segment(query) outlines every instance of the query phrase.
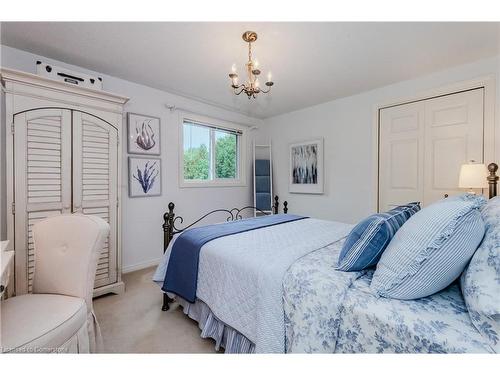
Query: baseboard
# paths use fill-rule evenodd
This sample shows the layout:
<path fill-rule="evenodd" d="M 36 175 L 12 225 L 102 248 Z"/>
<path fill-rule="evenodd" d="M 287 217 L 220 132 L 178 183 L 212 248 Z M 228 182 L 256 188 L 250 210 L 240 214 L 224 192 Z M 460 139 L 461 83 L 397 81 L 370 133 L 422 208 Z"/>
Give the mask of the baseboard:
<path fill-rule="evenodd" d="M 139 263 L 127 266 L 125 266 L 121 269 L 123 274 L 131 272 L 140 270 L 146 268 L 158 265 L 160 263 L 161 259 L 162 258 L 159 258 L 155 259 Z"/>
<path fill-rule="evenodd" d="M 93 293 L 93 297 L 97 297 L 103 295 L 111 293 L 117 294 L 121 294 L 125 291 L 125 287 L 124 283 L 121 281 L 116 283 L 115 283 L 108 285 L 107 285 L 94 289 Z"/>

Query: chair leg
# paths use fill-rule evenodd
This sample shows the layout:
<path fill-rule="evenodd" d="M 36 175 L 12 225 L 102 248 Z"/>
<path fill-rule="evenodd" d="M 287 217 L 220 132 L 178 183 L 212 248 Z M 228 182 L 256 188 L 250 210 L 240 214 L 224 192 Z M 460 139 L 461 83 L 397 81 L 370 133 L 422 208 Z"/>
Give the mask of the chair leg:
<path fill-rule="evenodd" d="M 169 309 L 169 303 L 173 302 L 173 299 L 169 298 L 167 294 L 165 293 L 163 293 L 163 300 L 162 311 L 168 311 Z"/>

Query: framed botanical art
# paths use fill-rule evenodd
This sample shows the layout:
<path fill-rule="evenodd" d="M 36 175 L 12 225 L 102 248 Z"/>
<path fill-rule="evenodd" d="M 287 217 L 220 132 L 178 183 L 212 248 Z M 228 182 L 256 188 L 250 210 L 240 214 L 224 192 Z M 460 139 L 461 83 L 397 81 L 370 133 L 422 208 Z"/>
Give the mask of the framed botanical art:
<path fill-rule="evenodd" d="M 157 196 L 161 195 L 161 158 L 137 157 L 128 157 L 129 167 L 129 197 L 144 197 Z"/>
<path fill-rule="evenodd" d="M 324 186 L 324 164 L 323 149 L 324 141 L 322 137 L 314 140 L 291 144 L 289 148 L 290 155 L 289 178 L 289 192 L 294 193 L 323 194 Z"/>
<path fill-rule="evenodd" d="M 132 154 L 160 155 L 160 145 L 161 141 L 160 134 L 160 118 L 137 114 L 129 112 L 127 116 L 128 144 L 128 152 Z"/>

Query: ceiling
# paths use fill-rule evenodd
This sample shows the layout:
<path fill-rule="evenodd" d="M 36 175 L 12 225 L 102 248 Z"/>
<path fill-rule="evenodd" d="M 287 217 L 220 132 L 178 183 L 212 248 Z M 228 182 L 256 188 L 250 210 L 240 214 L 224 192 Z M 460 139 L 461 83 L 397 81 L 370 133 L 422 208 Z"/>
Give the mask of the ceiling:
<path fill-rule="evenodd" d="M 265 118 L 376 88 L 498 54 L 498 23 L 221 23 L 146 23 L 142 22 L 130 23 L 26 22 L 6 23 L 2 25 L 2 44 L 113 76 L 218 105 L 259 118 Z M 253 49 L 265 77 L 270 69 L 275 83 L 272 93 L 253 100 L 232 94 L 228 77 L 232 64 L 236 63 L 241 79 L 248 49 L 240 37 L 245 30 L 255 30 L 259 35 Z"/>

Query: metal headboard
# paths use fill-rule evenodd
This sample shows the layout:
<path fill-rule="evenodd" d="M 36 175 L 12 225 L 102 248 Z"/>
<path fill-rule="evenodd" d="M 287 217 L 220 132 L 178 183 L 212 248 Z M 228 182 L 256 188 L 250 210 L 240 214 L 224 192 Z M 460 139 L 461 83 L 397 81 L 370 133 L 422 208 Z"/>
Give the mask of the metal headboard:
<path fill-rule="evenodd" d="M 165 252 L 174 235 L 183 231 L 197 224 L 209 216 L 218 213 L 224 213 L 229 216 L 225 219 L 228 221 L 233 221 L 242 219 L 241 212 L 248 209 L 253 209 L 263 214 L 269 214 L 253 206 L 246 206 L 242 208 L 224 209 L 217 209 L 209 212 L 183 228 L 176 227 L 176 222 L 183 223 L 184 219 L 174 213 L 175 205 L 172 201 L 168 206 L 168 211 L 163 215 L 164 221 L 163 225 L 164 239 L 164 252 Z M 490 163 L 488 166 L 489 175 L 487 177 L 489 188 L 489 197 L 490 199 L 497 196 L 497 188 L 499 177 L 497 174 L 498 166 L 496 163 Z M 169 303 L 174 301 L 164 293 L 163 296 L 163 301 L 162 310 L 165 311 L 169 309 Z M 279 213 L 279 199 L 277 195 L 274 200 L 274 204 L 272 208 L 274 214 Z M 288 211 L 288 203 L 286 200 L 283 204 L 283 211 L 286 215 Z"/>
<path fill-rule="evenodd" d="M 270 213 L 253 206 L 246 206 L 241 208 L 223 209 L 215 209 L 205 214 L 190 224 L 182 228 L 177 228 L 176 223 L 182 224 L 185 220 L 180 216 L 178 216 L 174 213 L 175 205 L 172 201 L 168 205 L 168 211 L 163 216 L 164 222 L 162 226 L 164 234 L 164 240 L 163 251 L 166 251 L 174 235 L 182 232 L 187 229 L 192 227 L 210 216 L 219 213 L 223 213 L 228 215 L 226 219 L 227 222 L 240 220 L 244 217 L 240 214 L 244 211 L 251 209 L 260 213 L 263 215 L 269 215 Z M 163 293 L 163 301 L 162 310 L 166 312 L 169 308 L 169 303 L 174 301 L 168 297 L 166 293 Z M 275 195 L 274 204 L 272 207 L 273 214 L 279 214 L 279 197 Z M 288 201 L 283 201 L 283 213 L 288 214 Z"/>

